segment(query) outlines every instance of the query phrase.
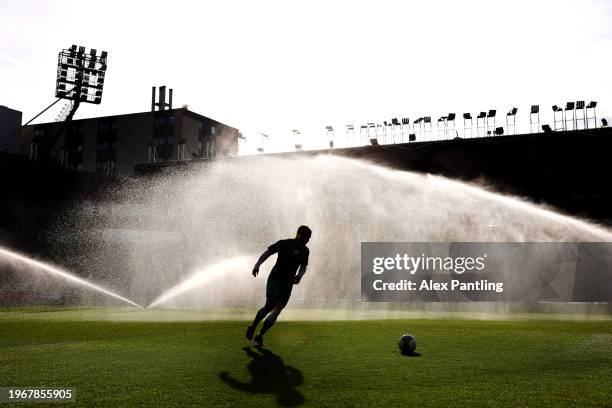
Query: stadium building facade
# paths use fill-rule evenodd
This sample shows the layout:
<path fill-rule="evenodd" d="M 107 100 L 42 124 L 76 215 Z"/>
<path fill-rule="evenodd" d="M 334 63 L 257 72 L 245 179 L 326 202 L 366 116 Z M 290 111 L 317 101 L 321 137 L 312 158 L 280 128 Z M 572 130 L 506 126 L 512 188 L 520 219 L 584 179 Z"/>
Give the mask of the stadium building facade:
<path fill-rule="evenodd" d="M 74 120 L 65 124 L 61 122 L 45 123 L 27 126 L 21 131 L 21 154 L 36 162 L 41 148 L 50 148 L 50 158 L 66 168 L 103 174 L 110 176 L 132 175 L 134 167 L 137 163 L 150 163 L 199 159 L 211 159 L 217 156 L 224 157 L 237 155 L 239 131 L 235 128 L 191 111 L 185 108 L 161 110 L 121 115 Z M 59 137 L 55 138 L 59 131 Z"/>
<path fill-rule="evenodd" d="M 0 105 L 0 142 L 2 150 L 3 150 L 9 153 L 17 153 L 20 151 L 19 146 L 20 141 L 19 139 L 19 135 L 16 131 L 21 126 L 22 120 L 22 112 Z"/>

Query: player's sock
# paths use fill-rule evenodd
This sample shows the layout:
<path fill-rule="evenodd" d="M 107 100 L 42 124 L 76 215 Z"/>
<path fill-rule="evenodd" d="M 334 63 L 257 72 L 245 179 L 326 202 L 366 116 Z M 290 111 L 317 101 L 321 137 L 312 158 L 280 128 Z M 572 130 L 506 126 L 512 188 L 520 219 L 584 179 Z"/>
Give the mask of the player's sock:
<path fill-rule="evenodd" d="M 269 312 L 269 310 L 267 310 L 265 306 L 258 310 L 258 311 L 253 322 L 252 322 L 251 326 L 253 329 L 254 330 L 257 325 L 264 319 Z"/>
<path fill-rule="evenodd" d="M 255 336 L 253 340 L 254 340 L 255 344 L 256 342 L 258 348 L 264 347 L 264 345 L 263 338 L 261 334 L 259 334 Z"/>
<path fill-rule="evenodd" d="M 276 321 L 276 316 L 272 314 L 270 314 L 265 320 L 259 333 L 258 332 L 258 336 L 262 336 L 273 326 Z"/>
<path fill-rule="evenodd" d="M 254 332 L 255 330 L 255 326 L 248 326 L 247 329 L 246 333 L 246 337 L 249 341 L 253 339 Z"/>

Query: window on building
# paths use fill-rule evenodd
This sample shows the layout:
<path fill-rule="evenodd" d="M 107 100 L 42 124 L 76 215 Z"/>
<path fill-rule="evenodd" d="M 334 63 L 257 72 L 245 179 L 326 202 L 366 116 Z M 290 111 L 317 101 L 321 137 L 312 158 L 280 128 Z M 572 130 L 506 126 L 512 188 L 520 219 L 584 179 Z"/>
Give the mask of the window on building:
<path fill-rule="evenodd" d="M 117 129 L 117 118 L 113 117 L 101 119 L 98 127 L 96 161 L 96 172 L 101 174 L 114 175 L 114 173 L 109 173 L 108 168 L 108 163 L 114 163 L 116 159 L 116 145 L 118 132 Z"/>

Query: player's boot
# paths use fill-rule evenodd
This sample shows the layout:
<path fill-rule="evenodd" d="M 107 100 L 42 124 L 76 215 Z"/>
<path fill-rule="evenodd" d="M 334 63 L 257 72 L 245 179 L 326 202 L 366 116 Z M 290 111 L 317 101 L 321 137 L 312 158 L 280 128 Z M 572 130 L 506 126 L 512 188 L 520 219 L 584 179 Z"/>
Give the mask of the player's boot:
<path fill-rule="evenodd" d="M 264 345 L 263 336 L 259 334 L 254 337 L 253 341 L 256 343 L 257 347 L 261 348 L 265 346 Z"/>
<path fill-rule="evenodd" d="M 248 326 L 246 333 L 246 337 L 249 341 L 253 340 L 254 330 L 255 332 L 255 327 L 253 326 Z"/>

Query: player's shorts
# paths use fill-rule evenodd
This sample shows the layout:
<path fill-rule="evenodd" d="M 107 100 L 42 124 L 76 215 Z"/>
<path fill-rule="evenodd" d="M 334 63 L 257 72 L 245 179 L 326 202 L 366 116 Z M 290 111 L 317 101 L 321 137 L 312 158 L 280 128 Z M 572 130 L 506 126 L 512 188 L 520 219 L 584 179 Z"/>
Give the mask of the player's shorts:
<path fill-rule="evenodd" d="M 275 279 L 270 279 L 270 277 L 267 281 L 266 290 L 266 297 L 276 300 L 277 306 L 284 307 L 288 302 L 291 295 L 293 284 L 289 284 L 281 282 Z"/>

